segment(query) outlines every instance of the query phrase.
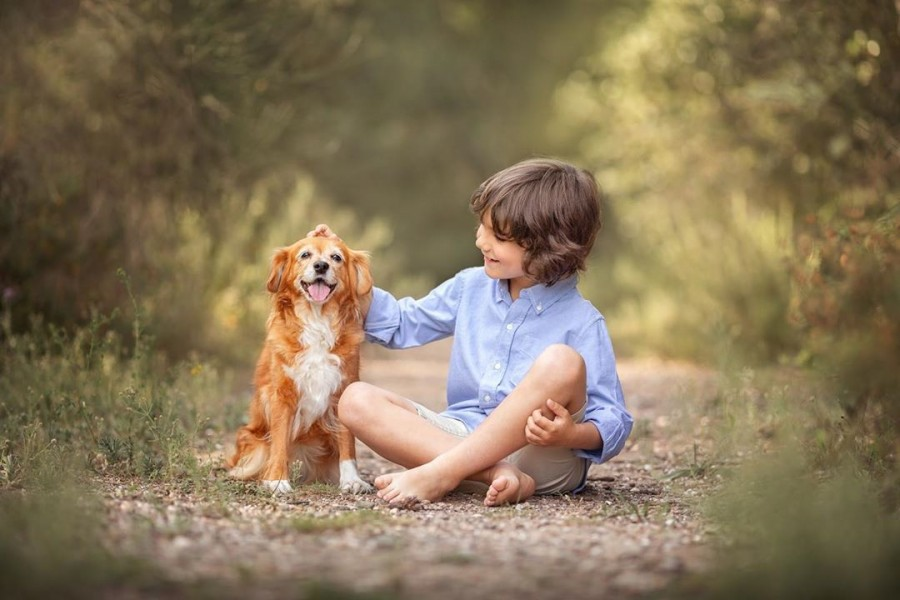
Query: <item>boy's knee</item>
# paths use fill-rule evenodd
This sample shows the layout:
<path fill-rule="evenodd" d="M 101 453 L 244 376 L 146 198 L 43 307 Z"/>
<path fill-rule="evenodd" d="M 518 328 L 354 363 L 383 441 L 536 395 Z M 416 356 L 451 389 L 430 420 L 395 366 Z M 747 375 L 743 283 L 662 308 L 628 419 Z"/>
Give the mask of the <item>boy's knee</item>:
<path fill-rule="evenodd" d="M 573 348 L 564 344 L 554 344 L 547 347 L 537 358 L 533 367 L 544 377 L 564 383 L 578 383 L 584 380 L 586 369 L 583 357 Z"/>
<path fill-rule="evenodd" d="M 350 384 L 346 387 L 339 400 L 338 405 L 338 417 L 346 426 L 351 427 L 353 423 L 358 422 L 361 418 L 365 418 L 364 413 L 368 406 L 366 399 L 371 397 L 373 388 L 370 384 L 358 381 Z"/>

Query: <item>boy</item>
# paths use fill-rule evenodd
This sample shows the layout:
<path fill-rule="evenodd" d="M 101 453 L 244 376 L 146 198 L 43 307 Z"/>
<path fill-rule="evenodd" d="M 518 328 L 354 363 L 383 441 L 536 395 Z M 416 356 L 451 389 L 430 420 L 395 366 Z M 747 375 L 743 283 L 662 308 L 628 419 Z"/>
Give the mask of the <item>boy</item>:
<path fill-rule="evenodd" d="M 603 316 L 576 290 L 577 272 L 583 269 L 601 224 L 598 187 L 589 172 L 549 158 L 521 162 L 492 176 L 476 189 L 469 204 L 480 220 L 475 243 L 484 256 L 484 267 L 465 269 L 421 299 L 396 299 L 384 290 L 375 288 L 365 324 L 367 339 L 391 348 L 409 348 L 454 335 L 447 389 L 448 409 L 439 414 L 389 391 L 361 382 L 350 384 L 339 401 L 339 417 L 355 436 L 383 457 L 409 469 L 376 477 L 377 496 L 395 505 L 438 500 L 467 479 L 487 484 L 484 505 L 495 506 L 524 500 L 534 494 L 578 491 L 584 486 L 590 462 L 604 462 L 619 453 L 632 429 L 632 418 L 626 409 Z M 325 225 L 319 225 L 313 235 L 333 235 Z"/>

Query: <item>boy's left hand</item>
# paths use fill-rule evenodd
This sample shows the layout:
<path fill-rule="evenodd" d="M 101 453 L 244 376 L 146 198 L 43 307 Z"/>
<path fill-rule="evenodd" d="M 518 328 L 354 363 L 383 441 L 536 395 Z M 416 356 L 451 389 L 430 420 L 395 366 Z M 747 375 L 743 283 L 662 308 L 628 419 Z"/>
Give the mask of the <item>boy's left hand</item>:
<path fill-rule="evenodd" d="M 571 415 L 565 407 L 549 398 L 545 403 L 553 418 L 548 418 L 541 409 L 536 409 L 527 420 L 525 430 L 526 441 L 530 444 L 538 446 L 560 446 L 571 447 L 576 425 Z"/>

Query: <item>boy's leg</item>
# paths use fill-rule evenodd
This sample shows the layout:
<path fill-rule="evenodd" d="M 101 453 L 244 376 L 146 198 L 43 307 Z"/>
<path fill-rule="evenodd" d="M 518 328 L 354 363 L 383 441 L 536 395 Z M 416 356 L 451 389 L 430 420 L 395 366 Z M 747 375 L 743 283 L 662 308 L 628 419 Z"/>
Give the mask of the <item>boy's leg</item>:
<path fill-rule="evenodd" d="M 407 468 L 413 468 L 427 463 L 461 442 L 462 438 L 445 431 L 419 415 L 413 402 L 397 394 L 363 382 L 356 382 L 347 387 L 338 404 L 339 419 L 361 441 L 382 457 Z M 520 489 L 529 496 L 533 493 L 534 485 L 533 479 L 511 464 L 504 462 L 470 474 L 467 478 L 490 486 L 500 477 L 506 478 L 504 483 L 509 495 Z"/>
<path fill-rule="evenodd" d="M 390 461 L 408 468 L 426 463 L 458 442 L 459 438 L 427 421 L 419 415 L 413 402 L 393 392 L 362 382 L 355 382 L 346 389 L 338 404 L 338 414 L 341 421 L 356 437 L 378 454 Z"/>
<path fill-rule="evenodd" d="M 510 455 L 506 460 L 534 478 L 536 482 L 536 494 L 547 494 L 571 492 L 584 484 L 590 464 L 586 459 L 578 457 L 573 449 L 559 446 L 539 446 L 529 444 Z M 586 410 L 586 404 L 571 414 L 574 423 L 579 424 L 583 422 Z"/>
<path fill-rule="evenodd" d="M 392 502 L 403 502 L 410 498 L 431 501 L 438 499 L 456 487 L 461 481 L 498 463 L 511 453 L 525 446 L 525 422 L 535 409 L 545 410 L 546 399 L 551 398 L 575 414 L 586 402 L 586 380 L 585 367 L 582 357 L 571 347 L 558 344 L 547 348 L 537 359 L 521 382 L 471 435 L 455 444 L 429 462 L 405 472 L 388 474 L 375 479 L 379 497 Z M 505 489 L 488 491 L 488 503 L 501 503 L 509 501 Z M 494 480 L 501 488 L 505 482 L 501 481 Z"/>

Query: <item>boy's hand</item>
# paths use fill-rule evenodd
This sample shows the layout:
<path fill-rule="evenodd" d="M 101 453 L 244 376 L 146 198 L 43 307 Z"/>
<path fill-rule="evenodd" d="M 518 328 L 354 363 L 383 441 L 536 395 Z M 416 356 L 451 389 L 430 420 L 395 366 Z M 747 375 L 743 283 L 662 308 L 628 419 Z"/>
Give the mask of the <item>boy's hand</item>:
<path fill-rule="evenodd" d="M 576 425 L 571 415 L 565 407 L 549 398 L 545 403 L 553 418 L 548 418 L 542 409 L 536 409 L 527 420 L 525 430 L 526 441 L 530 444 L 538 446 L 555 446 L 574 447 L 573 442 L 576 429 Z"/>
<path fill-rule="evenodd" d="M 340 240 L 339 236 L 334 233 L 327 224 L 318 224 L 312 231 L 308 232 L 306 237 L 324 237 L 326 238 Z"/>

